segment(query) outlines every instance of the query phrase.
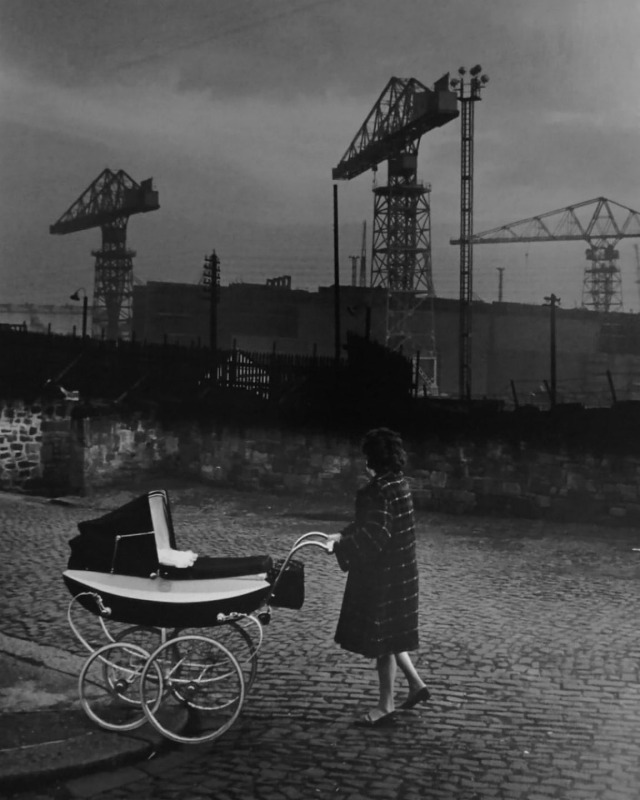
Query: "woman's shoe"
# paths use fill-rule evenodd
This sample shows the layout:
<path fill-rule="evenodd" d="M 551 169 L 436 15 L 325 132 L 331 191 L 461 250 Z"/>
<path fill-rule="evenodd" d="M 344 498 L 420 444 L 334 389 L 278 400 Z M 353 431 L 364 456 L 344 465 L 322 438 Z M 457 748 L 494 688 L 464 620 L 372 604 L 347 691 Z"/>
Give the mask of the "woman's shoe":
<path fill-rule="evenodd" d="M 354 724 L 357 727 L 371 728 L 378 727 L 385 727 L 394 726 L 396 723 L 395 716 L 395 712 L 390 712 L 378 717 L 372 717 L 371 712 L 368 712 L 365 716 L 355 721 Z"/>
<path fill-rule="evenodd" d="M 430 699 L 430 693 L 427 687 L 422 687 L 413 695 L 409 696 L 405 702 L 400 705 L 401 709 L 406 710 L 412 709 L 418 704 L 426 702 Z"/>

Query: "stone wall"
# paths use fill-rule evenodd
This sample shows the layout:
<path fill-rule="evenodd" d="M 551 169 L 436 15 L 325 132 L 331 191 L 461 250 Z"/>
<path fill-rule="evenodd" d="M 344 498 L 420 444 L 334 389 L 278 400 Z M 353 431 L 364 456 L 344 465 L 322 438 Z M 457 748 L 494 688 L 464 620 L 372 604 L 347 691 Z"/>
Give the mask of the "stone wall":
<path fill-rule="evenodd" d="M 613 521 L 640 522 L 640 456 L 599 456 L 560 449 L 553 451 L 524 445 L 514 446 L 496 440 L 487 443 L 437 447 L 429 443 L 414 445 L 409 478 L 417 504 L 430 509 L 452 512 L 532 517 L 546 517 L 577 521 Z"/>
<path fill-rule="evenodd" d="M 73 452 L 72 422 L 69 403 L 40 403 L 0 402 L 0 490 L 16 491 L 29 490 L 42 490 L 47 493 L 82 488 L 82 479 L 78 472 Z"/>
<path fill-rule="evenodd" d="M 241 489 L 342 497 L 351 495 L 363 479 L 363 463 L 357 439 L 316 432 L 303 433 L 255 426 L 242 429 L 184 421 L 164 424 L 139 415 L 87 417 L 72 414 L 72 404 L 53 406 L 0 406 L 0 489 L 11 491 L 36 491 L 44 495 L 87 494 L 113 484 L 135 487 L 142 480 L 184 478 Z M 593 455 L 565 450 L 508 444 L 496 439 L 482 443 L 462 443 L 455 446 L 432 440 L 407 441 L 409 460 L 406 470 L 418 507 L 452 513 L 500 514 L 561 519 L 634 523 L 640 521 L 640 456 Z"/>
<path fill-rule="evenodd" d="M 142 475 L 174 475 L 247 490 L 269 490 L 281 492 L 352 491 L 362 468 L 357 441 L 352 442 L 343 438 L 317 433 L 300 434 L 277 429 L 255 428 L 241 430 L 230 426 L 212 427 L 194 423 L 177 423 L 169 429 L 141 418 L 100 418 L 85 421 L 84 472 L 87 491 L 118 481 L 135 481 Z"/>
<path fill-rule="evenodd" d="M 0 489 L 9 490 L 20 488 L 31 481 L 41 476 L 42 422 L 42 410 L 40 406 L 25 406 L 21 404 L 0 404 Z"/>
<path fill-rule="evenodd" d="M 84 452 L 84 472 L 87 491 L 116 481 L 136 481 L 140 475 L 179 476 L 242 489 L 310 494 L 350 495 L 362 481 L 364 465 L 357 440 L 320 433 L 297 433 L 278 429 L 210 427 L 194 424 L 177 424 L 168 429 L 144 420 L 104 419 L 85 421 L 87 431 Z M 431 440 L 407 442 L 409 457 L 407 475 L 419 507 L 453 513 L 479 513 L 561 518 L 569 520 L 640 521 L 640 456 L 598 456 L 559 449 L 555 451 L 497 441 L 453 446 Z"/>

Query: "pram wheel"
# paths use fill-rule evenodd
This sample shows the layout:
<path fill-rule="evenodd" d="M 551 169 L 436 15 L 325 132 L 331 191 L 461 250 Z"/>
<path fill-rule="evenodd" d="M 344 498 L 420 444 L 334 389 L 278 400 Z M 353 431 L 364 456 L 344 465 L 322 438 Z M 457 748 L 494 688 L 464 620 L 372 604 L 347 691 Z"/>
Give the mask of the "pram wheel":
<path fill-rule="evenodd" d="M 140 684 L 144 711 L 152 725 L 167 738 L 180 743 L 202 743 L 216 739 L 229 729 L 239 715 L 245 697 L 245 686 L 242 670 L 238 662 L 228 649 L 215 640 L 201 635 L 180 635 L 164 643 L 151 655 L 143 669 Z M 161 705 L 157 705 L 158 693 L 157 671 L 162 674 L 163 695 Z"/>
<path fill-rule="evenodd" d="M 248 615 L 239 620 L 228 621 L 211 629 L 183 629 L 174 632 L 174 636 L 203 635 L 213 639 L 221 644 L 234 655 L 242 669 L 245 688 L 245 696 L 249 695 L 258 672 L 258 653 L 262 643 L 262 627 L 253 616 Z M 248 622 L 256 627 L 258 641 L 254 641 L 250 628 L 244 624 Z"/>
<path fill-rule="evenodd" d="M 256 645 L 248 631 L 238 622 L 234 621 L 215 628 L 215 639 L 232 652 L 236 652 L 235 647 L 238 638 L 242 640 L 244 647 L 243 657 L 236 657 L 242 669 L 245 687 L 245 695 L 249 694 L 253 686 L 258 670 L 258 653 L 260 642 Z"/>
<path fill-rule="evenodd" d="M 160 628 L 143 626 L 130 626 L 118 633 L 115 638 L 116 641 L 134 644 L 145 649 L 148 653 L 152 653 L 167 639 L 165 630 Z"/>
<path fill-rule="evenodd" d="M 144 648 L 132 643 L 110 642 L 97 650 L 86 660 L 79 677 L 79 692 L 81 704 L 87 715 L 103 728 L 115 731 L 123 731 L 132 730 L 144 724 L 147 718 L 143 708 L 140 693 L 142 673 L 149 660 L 149 653 Z M 162 675 L 157 664 L 148 676 L 148 684 L 155 687 L 154 692 L 148 691 L 150 705 L 157 709 L 162 699 Z"/>

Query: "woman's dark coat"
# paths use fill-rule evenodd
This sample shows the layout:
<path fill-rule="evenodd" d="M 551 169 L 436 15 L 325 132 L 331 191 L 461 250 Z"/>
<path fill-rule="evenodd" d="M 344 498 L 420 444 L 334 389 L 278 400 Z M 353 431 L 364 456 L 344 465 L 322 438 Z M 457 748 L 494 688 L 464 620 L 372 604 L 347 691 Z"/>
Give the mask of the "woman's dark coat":
<path fill-rule="evenodd" d="M 342 539 L 334 548 L 341 570 L 349 571 L 335 640 L 343 648 L 370 658 L 418 649 L 418 572 L 416 558 L 414 516 L 411 494 L 401 473 L 390 473 L 376 477 L 356 495 L 355 521 L 342 531 Z"/>

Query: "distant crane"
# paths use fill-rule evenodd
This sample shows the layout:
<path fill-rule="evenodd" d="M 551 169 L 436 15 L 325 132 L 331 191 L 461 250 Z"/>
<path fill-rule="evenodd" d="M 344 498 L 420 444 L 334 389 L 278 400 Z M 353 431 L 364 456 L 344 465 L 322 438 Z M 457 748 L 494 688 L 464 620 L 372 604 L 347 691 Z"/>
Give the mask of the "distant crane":
<path fill-rule="evenodd" d="M 475 234 L 472 239 L 474 244 L 487 244 L 511 242 L 538 242 L 582 240 L 589 244 L 586 254 L 587 264 L 583 277 L 582 307 L 601 312 L 622 311 L 622 298 L 620 270 L 618 265 L 619 253 L 615 246 L 623 238 L 640 237 L 640 213 L 603 197 L 599 197 L 557 210 Z M 451 240 L 451 244 L 459 244 L 459 240 Z"/>
<path fill-rule="evenodd" d="M 430 89 L 414 78 L 391 78 L 338 164 L 332 171 L 333 180 L 349 180 L 371 169 L 375 171 L 380 163 L 388 161 L 388 185 L 374 187 L 374 214 L 372 244 L 371 285 L 386 288 L 388 293 L 386 344 L 393 349 L 400 349 L 414 337 L 409 328 L 409 321 L 422 300 L 434 296 L 431 263 L 430 205 L 427 198 L 430 189 L 417 181 L 417 159 L 419 143 L 422 135 L 455 119 L 459 114 L 456 94 L 449 89 L 449 75 L 446 74 Z M 436 359 L 433 324 L 426 337 L 426 350 L 431 358 Z"/>
<path fill-rule="evenodd" d="M 51 234 L 65 234 L 100 227 L 102 232 L 102 248 L 91 253 L 96 257 L 93 305 L 93 323 L 95 328 L 103 329 L 107 339 L 129 338 L 131 334 L 131 308 L 133 280 L 132 259 L 136 252 L 126 248 L 126 232 L 129 216 L 159 209 L 158 192 L 153 189 L 152 178 L 138 184 L 123 169 L 116 173 L 106 168 L 49 230 Z"/>

